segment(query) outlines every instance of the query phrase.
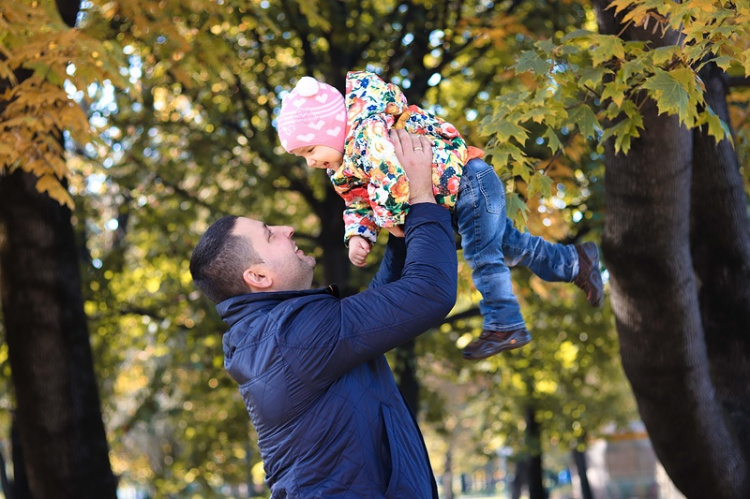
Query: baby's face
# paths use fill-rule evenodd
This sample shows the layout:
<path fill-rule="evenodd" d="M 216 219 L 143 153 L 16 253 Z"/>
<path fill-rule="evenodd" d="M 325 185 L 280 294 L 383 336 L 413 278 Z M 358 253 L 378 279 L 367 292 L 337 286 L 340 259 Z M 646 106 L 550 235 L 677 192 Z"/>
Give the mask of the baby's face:
<path fill-rule="evenodd" d="M 289 152 L 293 154 L 304 158 L 309 166 L 313 168 L 324 169 L 338 169 L 341 165 L 343 161 L 343 154 L 337 150 L 328 146 L 322 145 L 315 145 L 297 148 Z"/>

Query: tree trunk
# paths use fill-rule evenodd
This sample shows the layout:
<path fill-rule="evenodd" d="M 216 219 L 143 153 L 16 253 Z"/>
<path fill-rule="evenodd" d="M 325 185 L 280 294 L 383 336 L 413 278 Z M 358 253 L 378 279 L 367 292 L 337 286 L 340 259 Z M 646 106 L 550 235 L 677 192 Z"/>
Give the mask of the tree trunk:
<path fill-rule="evenodd" d="M 449 448 L 445 456 L 445 467 L 443 475 L 441 479 L 443 486 L 443 499 L 454 499 L 454 494 L 452 486 L 453 479 L 452 466 L 452 452 L 450 448 Z"/>
<path fill-rule="evenodd" d="M 593 495 L 587 475 L 587 459 L 584 451 L 580 451 L 577 447 L 572 450 L 573 458 L 580 483 L 582 499 L 594 499 Z"/>
<path fill-rule="evenodd" d="M 718 143 L 703 130 L 695 130 L 691 211 L 691 248 L 696 272 L 700 282 L 699 299 L 709 362 L 717 397 L 739 441 L 747 464 L 750 454 L 750 361 L 747 332 L 750 321 L 750 234 L 746 208 L 747 200 L 736 152 L 727 140 Z M 710 106 L 725 122 L 729 123 L 729 114 L 726 101 L 725 75 L 714 65 L 709 65 L 700 74 L 706 86 L 706 99 Z"/>
<path fill-rule="evenodd" d="M 419 406 L 419 397 L 420 385 L 416 375 L 416 365 L 415 342 L 416 341 L 412 340 L 394 350 L 395 354 L 394 368 L 394 375 L 398 383 L 398 386 L 408 406 L 417 417 Z"/>
<path fill-rule="evenodd" d="M 543 483 L 543 471 L 541 441 L 541 428 L 536 419 L 536 411 L 534 407 L 530 405 L 526 407 L 526 445 L 529 451 L 527 468 L 528 472 L 529 495 L 530 499 L 547 499 L 548 495 Z"/>
<path fill-rule="evenodd" d="M 26 473 L 32 497 L 37 498 L 116 497 L 116 481 L 110 469 L 106 437 L 102 420 L 81 290 L 79 266 L 69 210 L 36 190 L 36 179 L 30 174 L 17 170 L 0 178 L 0 288 L 11 370 L 17 406 L 17 417 Z"/>
<path fill-rule="evenodd" d="M 602 249 L 610 274 L 613 307 L 620 341 L 623 365 L 634 392 L 640 414 L 649 433 L 656 454 L 677 487 L 691 497 L 750 498 L 750 482 L 748 478 L 746 432 L 733 421 L 747 420 L 747 368 L 748 268 L 746 204 L 733 152 L 722 146 L 715 148 L 679 124 L 677 118 L 658 114 L 655 104 L 649 100 L 642 107 L 645 130 L 633 141 L 629 155 L 615 154 L 611 142 L 607 145 L 605 186 L 607 210 Z M 611 18 L 611 10 L 604 11 L 606 0 L 597 0 L 602 33 L 617 33 L 622 28 Z M 649 39 L 657 46 L 665 43 L 657 36 L 630 28 L 621 35 L 626 39 Z"/>
<path fill-rule="evenodd" d="M 528 482 L 528 473 L 529 461 L 526 456 L 517 456 L 515 462 L 515 472 L 512 484 L 511 497 L 513 499 L 521 499 L 524 487 Z"/>
<path fill-rule="evenodd" d="M 343 296 L 348 296 L 358 291 L 349 288 L 348 280 L 351 266 L 348 257 L 348 251 L 343 242 L 344 236 L 344 226 L 342 216 L 345 205 L 343 200 L 334 191 L 329 185 L 324 201 L 320 205 L 321 212 L 317 213 L 320 220 L 326 224 L 325 229 L 321 231 L 318 240 L 322 250 L 322 259 L 325 284 L 335 283 L 339 286 Z"/>
<path fill-rule="evenodd" d="M 116 498 L 116 480 L 111 470 L 84 310 L 78 256 L 71 219 L 71 211 L 36 190 L 36 177 L 19 168 L 12 173 L 0 170 L 0 302 L 2 306 L 11 373 L 15 395 L 18 438 L 14 445 L 14 489 L 21 495 L 26 488 L 33 499 L 94 497 Z M 56 4 L 63 20 L 72 28 L 79 12 L 80 0 L 57 0 Z M 25 69 L 17 75 L 19 82 L 30 75 Z M 8 81 L 1 81 L 0 87 L 7 86 Z M 0 101 L 0 112 L 6 107 Z"/>
<path fill-rule="evenodd" d="M 12 495 L 7 499 L 29 499 L 30 495 L 29 485 L 24 464 L 23 448 L 20 439 L 18 421 L 14 410 L 11 423 L 11 435 L 13 474 Z"/>

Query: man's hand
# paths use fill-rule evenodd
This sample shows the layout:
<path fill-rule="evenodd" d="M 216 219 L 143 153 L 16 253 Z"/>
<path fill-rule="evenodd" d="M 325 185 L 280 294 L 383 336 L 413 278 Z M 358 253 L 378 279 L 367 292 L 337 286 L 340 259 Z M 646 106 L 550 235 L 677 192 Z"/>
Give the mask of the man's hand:
<path fill-rule="evenodd" d="M 413 204 L 426 202 L 435 203 L 432 178 L 432 150 L 430 141 L 423 135 L 410 134 L 402 129 L 389 131 L 389 137 L 394 146 L 396 154 L 406 173 L 409 180 L 410 190 L 409 204 Z"/>
<path fill-rule="evenodd" d="M 352 264 L 358 267 L 366 267 L 366 260 L 373 244 L 368 240 L 360 236 L 352 236 L 349 241 L 349 258 Z"/>

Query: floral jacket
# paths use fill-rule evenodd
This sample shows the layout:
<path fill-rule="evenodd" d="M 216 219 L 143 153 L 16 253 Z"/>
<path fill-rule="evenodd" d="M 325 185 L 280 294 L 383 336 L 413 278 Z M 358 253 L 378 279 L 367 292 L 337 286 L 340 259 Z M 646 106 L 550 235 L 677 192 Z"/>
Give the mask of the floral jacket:
<path fill-rule="evenodd" d="M 396 85 L 387 83 L 372 72 L 348 72 L 346 83 L 347 129 L 344 149 L 344 162 L 337 170 L 328 170 L 328 174 L 337 193 L 345 200 L 346 206 L 344 213 L 345 242 L 357 234 L 375 243 L 380 227 L 392 227 L 403 223 L 408 209 L 409 187 L 407 178 L 388 137 L 388 131 L 394 128 L 405 128 L 408 132 L 428 135 L 433 145 L 433 189 L 437 202 L 449 208 L 454 208 L 464 165 L 468 160 L 481 155 L 476 148 L 469 148 L 454 126 L 414 105 L 408 106 L 405 96 Z"/>

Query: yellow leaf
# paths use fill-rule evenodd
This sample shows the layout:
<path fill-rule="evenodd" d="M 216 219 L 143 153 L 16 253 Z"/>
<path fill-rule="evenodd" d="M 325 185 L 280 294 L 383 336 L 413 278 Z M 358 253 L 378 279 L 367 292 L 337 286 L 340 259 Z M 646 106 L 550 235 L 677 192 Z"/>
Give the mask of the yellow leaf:
<path fill-rule="evenodd" d="M 71 209 L 75 208 L 72 198 L 66 189 L 65 189 L 57 178 L 49 174 L 45 174 L 40 177 L 37 182 L 36 187 L 39 192 L 47 192 L 50 197 L 58 202 L 62 205 L 66 205 Z"/>

